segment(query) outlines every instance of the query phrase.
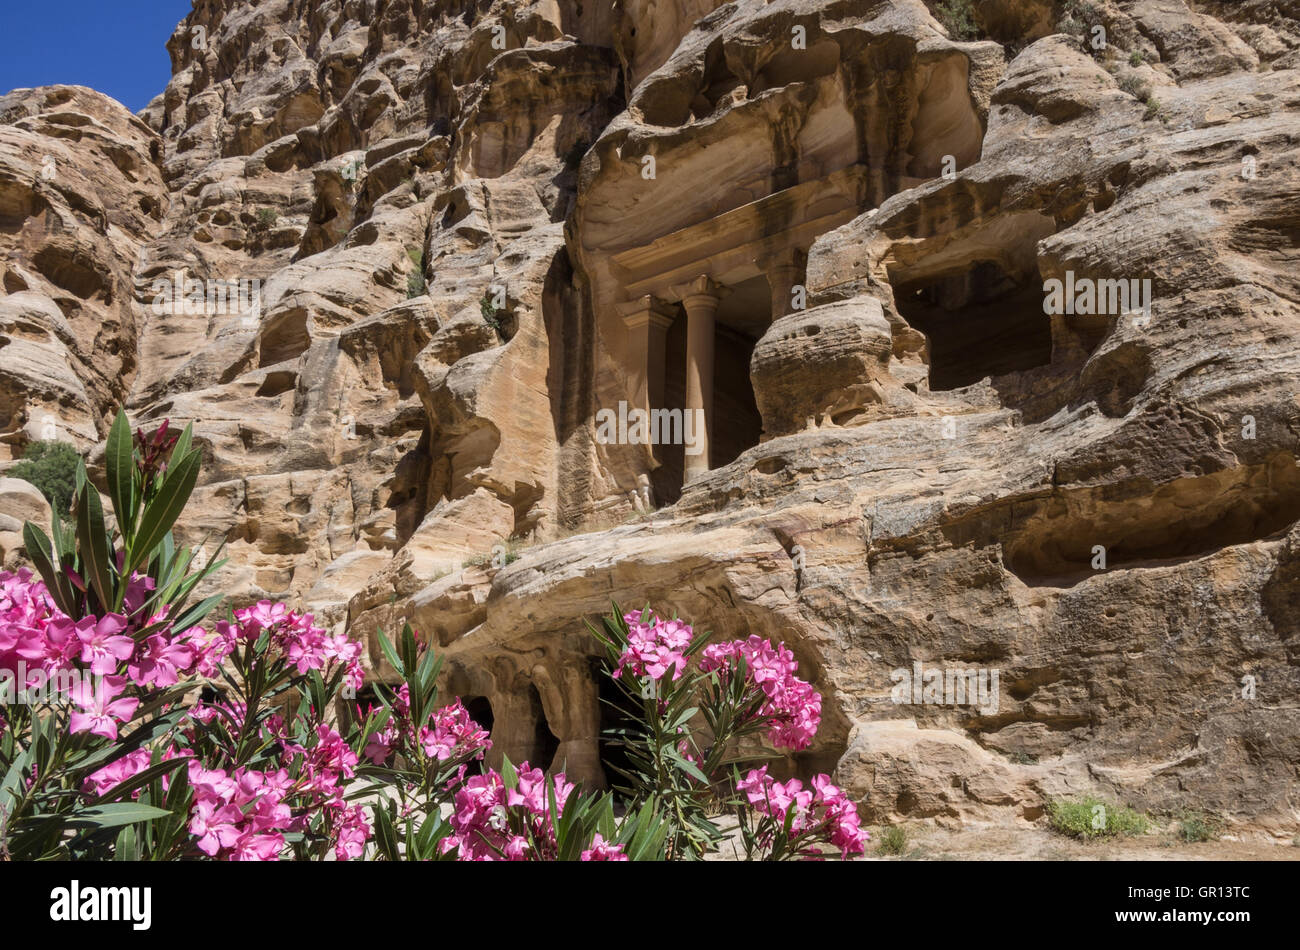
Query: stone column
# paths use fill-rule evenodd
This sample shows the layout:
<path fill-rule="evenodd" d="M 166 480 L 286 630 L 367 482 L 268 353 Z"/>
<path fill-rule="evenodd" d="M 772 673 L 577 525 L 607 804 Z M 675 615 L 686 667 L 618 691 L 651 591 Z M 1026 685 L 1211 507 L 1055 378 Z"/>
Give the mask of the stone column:
<path fill-rule="evenodd" d="M 597 682 L 590 675 L 586 656 L 555 656 L 555 661 L 563 664 L 554 673 L 543 664 L 533 666 L 532 677 L 542 702 L 543 710 L 553 734 L 561 741 L 548 771 L 552 774 L 563 770 L 568 779 L 592 788 L 606 788 L 606 777 L 599 757 L 600 707 Z"/>
<path fill-rule="evenodd" d="M 792 302 L 792 293 L 793 287 L 804 282 L 806 273 L 806 255 L 797 249 L 792 249 L 764 261 L 762 265 L 770 288 L 772 321 L 777 320 L 793 311 Z"/>
<path fill-rule="evenodd" d="M 684 453 L 684 483 L 688 483 L 710 468 L 709 451 L 713 412 L 713 395 L 715 316 L 722 290 L 720 286 L 706 276 L 700 276 L 683 287 L 681 296 L 687 315 L 687 341 L 685 411 L 703 419 L 703 424 L 697 436 L 697 453 Z"/>
<path fill-rule="evenodd" d="M 666 335 L 677 311 L 674 306 L 651 295 L 647 295 L 617 306 L 628 331 L 629 378 L 633 408 L 664 408 L 664 387 L 666 356 Z"/>

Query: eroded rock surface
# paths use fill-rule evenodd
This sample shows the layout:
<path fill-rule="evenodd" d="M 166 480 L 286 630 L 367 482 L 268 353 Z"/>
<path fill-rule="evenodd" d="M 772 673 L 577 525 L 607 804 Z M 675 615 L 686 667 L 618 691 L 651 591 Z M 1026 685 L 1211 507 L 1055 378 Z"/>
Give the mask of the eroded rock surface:
<path fill-rule="evenodd" d="M 138 117 L 84 88 L 17 90 L 0 101 L 0 453 L 51 435 L 93 446 L 121 401 L 138 424 L 194 421 L 206 468 L 184 534 L 226 533 L 231 563 L 219 580 L 237 599 L 292 598 L 370 642 L 374 677 L 386 675 L 374 635 L 409 620 L 448 654 L 447 687 L 493 728 L 494 750 L 599 783 L 600 690 L 583 621 L 618 602 L 674 610 L 721 635 L 784 639 L 827 698 L 817 744 L 777 763 L 789 773 L 833 770 L 874 821 L 1035 822 L 1049 797 L 1094 790 L 1151 810 L 1205 809 L 1287 841 L 1296 832 L 1300 665 L 1300 171 L 1300 11 L 1295 3 L 1094 0 L 1080 22 L 1051 0 L 976 0 L 977 37 L 952 37 L 922 0 L 429 4 L 208 0 L 176 28 L 171 83 Z M 598 437 L 597 412 L 625 405 L 691 411 L 692 326 L 709 326 L 711 405 L 706 472 L 692 477 L 683 445 L 610 444 Z M 996 705 L 895 702 L 897 674 L 917 665 L 999 673 Z M 1093 294 L 1089 303 L 1045 314 L 1050 281 Z M 212 280 L 249 292 L 212 296 Z"/>

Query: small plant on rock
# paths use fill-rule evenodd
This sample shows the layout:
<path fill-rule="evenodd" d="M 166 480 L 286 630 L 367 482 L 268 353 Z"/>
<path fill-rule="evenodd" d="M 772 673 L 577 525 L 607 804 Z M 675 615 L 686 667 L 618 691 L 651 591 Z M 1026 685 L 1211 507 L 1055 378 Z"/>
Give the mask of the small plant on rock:
<path fill-rule="evenodd" d="M 1074 800 L 1056 800 L 1048 803 L 1047 811 L 1051 827 L 1061 834 L 1086 840 L 1099 837 L 1142 834 L 1149 828 L 1149 822 L 1146 817 L 1130 808 L 1105 802 L 1093 795 Z"/>
<path fill-rule="evenodd" d="M 1224 828 L 1224 821 L 1217 816 L 1206 812 L 1191 812 L 1184 815 L 1179 822 L 1178 834 L 1182 841 L 1189 843 L 1205 842 L 1218 840 L 1222 836 Z"/>
<path fill-rule="evenodd" d="M 413 267 L 407 276 L 407 298 L 410 299 L 426 294 L 427 286 L 423 268 L 423 256 L 421 248 L 413 246 L 407 247 L 407 253 Z"/>
<path fill-rule="evenodd" d="M 36 487 L 49 502 L 54 510 L 64 517 L 68 513 L 76 482 L 76 475 L 81 459 L 75 447 L 71 443 L 48 441 L 38 441 L 30 444 L 25 451 L 22 460 L 10 469 L 8 476 L 27 481 Z"/>
<path fill-rule="evenodd" d="M 935 15 L 947 31 L 952 39 L 959 41 L 970 41 L 978 38 L 980 32 L 975 17 L 972 0 L 942 0 L 935 9 Z"/>
<path fill-rule="evenodd" d="M 504 337 L 505 329 L 503 317 L 503 310 L 498 308 L 494 303 L 491 293 L 485 293 L 480 300 L 480 312 L 483 319 L 496 333 L 500 337 Z"/>
<path fill-rule="evenodd" d="M 884 855 L 901 855 L 905 853 L 908 843 L 908 837 L 906 829 L 899 825 L 892 825 L 885 828 L 882 833 L 880 842 L 877 848 L 877 853 Z"/>

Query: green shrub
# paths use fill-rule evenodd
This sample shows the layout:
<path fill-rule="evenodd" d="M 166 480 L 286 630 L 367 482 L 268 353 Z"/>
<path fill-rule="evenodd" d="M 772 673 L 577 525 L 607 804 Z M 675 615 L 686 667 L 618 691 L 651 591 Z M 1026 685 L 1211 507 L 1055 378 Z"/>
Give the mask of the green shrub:
<path fill-rule="evenodd" d="M 1144 120 L 1149 120 L 1161 115 L 1161 103 L 1153 97 L 1148 97 L 1145 101 L 1146 108 L 1143 117 Z"/>
<path fill-rule="evenodd" d="M 70 442 L 36 441 L 28 446 L 21 461 L 10 469 L 8 476 L 25 480 L 36 487 L 60 515 L 67 515 L 75 487 L 75 475 L 80 457 L 75 447 Z"/>
<path fill-rule="evenodd" d="M 935 10 L 935 15 L 947 31 L 952 39 L 959 41 L 967 41 L 976 39 L 980 32 L 974 16 L 972 0 L 941 0 Z"/>
<path fill-rule="evenodd" d="M 504 336 L 504 326 L 501 315 L 501 311 L 494 304 L 490 293 L 485 293 L 480 302 L 480 312 L 485 322 L 500 336 Z"/>
<path fill-rule="evenodd" d="M 906 850 L 908 842 L 907 830 L 903 826 L 891 825 L 882 830 L 877 852 L 883 855 L 902 855 Z"/>
<path fill-rule="evenodd" d="M 278 213 L 276 209 L 268 207 L 264 207 L 258 210 L 256 218 L 256 222 L 258 230 L 268 230 L 275 225 L 278 219 Z"/>
<path fill-rule="evenodd" d="M 407 298 L 411 299 L 426 294 L 427 286 L 423 270 L 423 257 L 421 249 L 412 246 L 407 248 L 407 254 L 414 266 L 407 276 Z"/>
<path fill-rule="evenodd" d="M 1129 65 L 1132 67 L 1137 67 L 1141 65 L 1145 62 L 1145 55 L 1143 51 L 1139 50 L 1135 50 L 1130 54 L 1129 61 Z"/>
<path fill-rule="evenodd" d="M 1218 840 L 1222 835 L 1224 826 L 1222 819 L 1212 814 L 1200 812 L 1192 812 L 1183 816 L 1179 824 L 1179 837 L 1185 842 L 1192 843 Z"/>
<path fill-rule="evenodd" d="M 1150 86 L 1135 74 L 1128 74 L 1118 80 L 1117 85 L 1124 92 L 1141 101 L 1147 101 L 1150 97 Z"/>
<path fill-rule="evenodd" d="M 519 559 L 521 553 L 522 543 L 519 538 L 507 538 L 503 543 L 494 544 L 491 552 L 475 555 L 463 562 L 462 567 L 486 567 L 501 568 Z"/>
<path fill-rule="evenodd" d="M 1082 839 L 1088 839 L 1106 836 L 1143 834 L 1148 828 L 1150 823 L 1146 817 L 1130 808 L 1105 802 L 1094 796 L 1086 796 L 1076 800 L 1056 800 L 1048 803 L 1047 810 L 1051 827 L 1061 834 Z"/>

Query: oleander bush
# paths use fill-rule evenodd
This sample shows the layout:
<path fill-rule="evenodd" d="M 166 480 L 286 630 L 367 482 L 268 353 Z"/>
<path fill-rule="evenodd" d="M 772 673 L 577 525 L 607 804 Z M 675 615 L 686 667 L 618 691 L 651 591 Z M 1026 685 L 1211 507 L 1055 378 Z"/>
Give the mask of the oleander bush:
<path fill-rule="evenodd" d="M 612 736 L 626 754 L 615 790 L 589 790 L 527 762 L 490 767 L 483 761 L 492 741 L 459 701 L 438 695 L 440 660 L 409 626 L 379 641 L 397 679 L 374 685 L 375 700 L 363 707 L 354 700 L 365 679 L 358 643 L 319 627 L 313 617 L 269 600 L 231 611 L 220 594 L 194 599 L 224 561 L 178 545 L 172 531 L 197 482 L 201 460 L 189 428 L 177 436 L 165 421 L 151 435 L 132 431 L 120 412 L 108 436 L 105 464 L 112 522 L 79 460 L 74 473 L 71 514 L 65 520 L 55 508 L 50 534 L 29 522 L 23 536 L 35 569 L 0 574 L 0 856 L 14 859 L 423 860 L 671 860 L 701 858 L 723 842 L 722 817 L 732 818 L 747 860 L 780 860 L 861 854 L 866 840 L 854 804 L 824 776 L 779 782 L 737 749 L 759 737 L 776 748 L 806 749 L 820 723 L 821 696 L 800 677 L 791 651 L 758 637 L 717 643 L 682 620 L 617 608 L 592 630 L 611 676 L 638 712 Z"/>

